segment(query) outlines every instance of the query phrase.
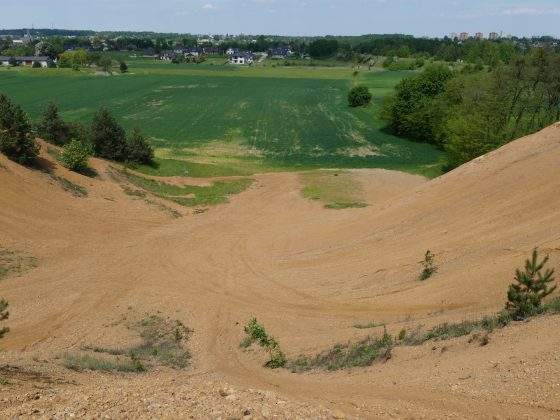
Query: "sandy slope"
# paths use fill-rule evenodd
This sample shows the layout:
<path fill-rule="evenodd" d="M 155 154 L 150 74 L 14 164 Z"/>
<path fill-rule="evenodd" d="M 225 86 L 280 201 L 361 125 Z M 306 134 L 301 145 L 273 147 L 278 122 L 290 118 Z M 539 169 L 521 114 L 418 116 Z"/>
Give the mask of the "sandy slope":
<path fill-rule="evenodd" d="M 56 172 L 88 188 L 88 198 L 75 198 L 44 174 L 26 169 L 0 158 L 0 246 L 27 251 L 39 258 L 39 267 L 22 276 L 0 282 L 0 294 L 11 302 L 10 334 L 2 341 L 1 362 L 26 369 L 9 375 L 13 385 L 1 386 L 0 412 L 4 416 L 23 414 L 135 417 L 242 417 L 245 411 L 253 416 L 318 417 L 505 417 L 560 418 L 560 317 L 545 317 L 495 332 L 485 348 L 468 342 L 468 338 L 410 348 L 396 348 L 392 360 L 365 369 L 328 373 L 295 374 L 261 368 L 265 355 L 239 349 L 243 324 L 256 315 L 290 356 L 316 353 L 338 342 L 357 339 L 380 330 L 358 330 L 351 325 L 372 320 L 388 323 L 389 332 L 396 333 L 402 328 L 480 316 L 501 308 L 513 273 L 535 245 L 550 254 L 553 265 L 560 266 L 560 129 L 558 125 L 515 142 L 433 181 L 386 171 L 367 171 L 370 208 L 330 211 L 301 197 L 297 174 L 260 174 L 252 188 L 206 213 L 174 219 L 156 207 L 126 195 L 106 172 L 107 164 L 95 161 L 100 177 L 92 180 L 57 168 Z M 57 358 L 63 352 L 91 344 L 116 345 L 123 341 L 119 322 L 159 311 L 195 329 L 188 345 L 193 354 L 193 365 L 184 371 L 161 370 L 136 376 L 68 372 Z M 416 281 L 425 249 L 435 251 L 440 272 L 426 283 Z"/>

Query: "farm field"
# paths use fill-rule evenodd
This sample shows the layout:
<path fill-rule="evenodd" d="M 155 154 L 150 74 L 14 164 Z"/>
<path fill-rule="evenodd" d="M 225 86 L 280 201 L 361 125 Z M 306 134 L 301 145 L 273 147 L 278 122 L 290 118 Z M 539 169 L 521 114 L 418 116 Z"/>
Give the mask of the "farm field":
<path fill-rule="evenodd" d="M 432 146 L 401 139 L 383 131 L 384 124 L 376 117 L 382 99 L 408 72 L 363 71 L 355 75 L 350 67 L 284 67 L 271 65 L 239 68 L 212 63 L 197 65 L 175 65 L 143 59 L 128 60 L 130 73 L 106 76 L 84 71 L 78 72 L 67 69 L 44 70 L 18 69 L 4 69 L 0 71 L 0 91 L 9 95 L 36 120 L 47 101 L 56 100 L 64 119 L 87 123 L 99 106 L 106 106 L 126 128 L 138 127 L 153 139 L 157 157 L 158 168 L 139 168 L 144 173 L 167 175 L 211 176 L 244 175 L 269 171 L 329 167 L 376 167 L 403 170 L 432 176 L 441 173 L 442 154 Z M 369 86 L 374 96 L 373 104 L 365 109 L 352 109 L 347 106 L 346 93 L 355 81 Z"/>

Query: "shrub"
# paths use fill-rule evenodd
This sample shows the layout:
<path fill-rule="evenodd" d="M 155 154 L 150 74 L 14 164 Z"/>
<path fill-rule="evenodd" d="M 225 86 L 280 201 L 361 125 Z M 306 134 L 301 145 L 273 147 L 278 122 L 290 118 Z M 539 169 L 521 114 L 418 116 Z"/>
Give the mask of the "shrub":
<path fill-rule="evenodd" d="M 152 147 L 147 139 L 138 129 L 134 129 L 127 139 L 127 160 L 137 163 L 142 164 L 148 164 L 152 163 L 154 156 L 154 152 Z"/>
<path fill-rule="evenodd" d="M 126 73 L 128 70 L 128 64 L 127 66 L 126 62 L 122 61 L 119 66 L 121 74 L 122 73 Z"/>
<path fill-rule="evenodd" d="M 30 126 L 28 118 L 24 111 L 18 106 L 11 103 L 7 96 L 0 94 L 0 152 L 4 154 L 9 158 L 21 164 L 29 164 L 35 159 L 39 152 L 39 149 L 35 141 L 30 134 Z"/>
<path fill-rule="evenodd" d="M 36 61 L 35 60 L 32 64 L 32 68 L 42 68 L 42 66 L 40 62 Z"/>
<path fill-rule="evenodd" d="M 125 160 L 127 155 L 127 145 L 125 131 L 117 122 L 107 109 L 101 108 L 95 115 L 92 122 L 90 132 L 91 140 L 95 155 L 104 158 L 119 161 Z"/>
<path fill-rule="evenodd" d="M 256 342 L 261 347 L 269 351 L 270 359 L 264 366 L 272 369 L 283 367 L 286 365 L 287 360 L 284 354 L 281 350 L 278 342 L 273 337 L 269 336 L 264 327 L 258 323 L 257 319 L 255 317 L 243 328 L 247 336 L 241 343 L 241 347 L 248 347 Z"/>
<path fill-rule="evenodd" d="M 40 121 L 37 126 L 37 132 L 38 136 L 51 143 L 58 145 L 62 145 L 67 142 L 69 133 L 69 128 L 59 116 L 57 105 L 53 102 L 50 102 L 44 110 Z"/>
<path fill-rule="evenodd" d="M 88 160 L 91 154 L 91 147 L 89 145 L 77 140 L 73 140 L 64 147 L 59 159 L 63 166 L 72 171 L 79 172 L 85 172 L 88 168 Z"/>
<path fill-rule="evenodd" d="M 9 305 L 8 306 L 8 302 L 3 299 L 0 299 L 0 321 L 4 321 L 9 318 L 9 313 L 7 309 Z M 8 331 L 9 333 L 9 328 L 7 327 L 4 327 L 0 328 L 0 338 L 2 338 Z"/>
<path fill-rule="evenodd" d="M 508 301 L 506 304 L 506 308 L 515 319 L 524 319 L 538 312 L 542 304 L 543 299 L 550 294 L 556 289 L 556 285 L 549 287 L 554 280 L 554 269 L 548 269 L 543 273 L 542 271 L 550 258 L 547 256 L 539 263 L 538 254 L 538 249 L 534 248 L 531 259 L 526 260 L 524 272 L 517 268 L 515 277 L 516 283 L 510 285 L 507 293 Z"/>
<path fill-rule="evenodd" d="M 425 255 L 424 261 L 422 262 L 423 268 L 423 269 L 419 277 L 419 281 L 424 281 L 431 277 L 433 274 L 437 272 L 437 267 L 434 262 L 435 256 L 430 250 L 428 250 Z"/>
<path fill-rule="evenodd" d="M 351 107 L 355 107 L 364 106 L 368 105 L 372 99 L 372 94 L 366 86 L 360 85 L 352 88 L 348 95 L 348 102 Z"/>

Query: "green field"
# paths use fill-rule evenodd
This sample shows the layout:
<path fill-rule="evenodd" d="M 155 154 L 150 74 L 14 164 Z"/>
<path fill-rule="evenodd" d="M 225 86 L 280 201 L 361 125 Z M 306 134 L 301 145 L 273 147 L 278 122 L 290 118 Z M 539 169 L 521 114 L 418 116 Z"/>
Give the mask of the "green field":
<path fill-rule="evenodd" d="M 68 69 L 0 69 L 0 91 L 8 94 L 34 118 L 38 117 L 42 108 L 52 99 L 58 103 L 63 117 L 68 120 L 87 122 L 100 106 L 108 107 L 126 128 L 138 127 L 151 137 L 157 149 L 159 168 L 139 168 L 145 172 L 196 176 L 217 175 L 245 175 L 261 171 L 319 167 L 386 167 L 433 175 L 440 171 L 441 153 L 431 146 L 398 138 L 383 131 L 383 123 L 376 117 L 381 100 L 407 72 L 362 71 L 355 77 L 350 67 L 284 67 L 270 64 L 252 67 L 235 67 L 221 64 L 224 59 L 217 59 L 207 64 L 176 65 L 140 59 L 128 60 L 130 74 L 106 76 L 87 71 L 76 72 Z M 348 90 L 356 82 L 367 84 L 374 94 L 373 105 L 364 109 L 350 109 L 345 101 Z"/>

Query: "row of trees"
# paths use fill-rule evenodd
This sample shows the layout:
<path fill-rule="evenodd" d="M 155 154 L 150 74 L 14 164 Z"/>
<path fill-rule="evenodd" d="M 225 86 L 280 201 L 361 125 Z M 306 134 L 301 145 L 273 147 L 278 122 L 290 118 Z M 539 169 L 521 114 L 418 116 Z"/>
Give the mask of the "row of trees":
<path fill-rule="evenodd" d="M 450 167 L 455 167 L 499 147 L 507 142 L 538 130 L 560 119 L 560 54 L 546 49 L 536 49 L 527 55 L 519 55 L 512 59 L 509 65 L 499 65 L 494 68 L 479 70 L 469 67 L 468 71 L 454 72 L 443 66 L 431 66 L 419 75 L 405 79 L 397 85 L 394 94 L 386 98 L 381 115 L 387 120 L 391 129 L 398 135 L 432 143 L 448 152 Z"/>
<path fill-rule="evenodd" d="M 0 152 L 16 162 L 28 165 L 32 163 L 37 156 L 39 150 L 35 140 L 35 135 L 53 144 L 65 147 L 66 165 L 73 170 L 81 170 L 90 154 L 103 158 L 117 161 L 144 164 L 150 164 L 153 160 L 153 149 L 146 136 L 136 129 L 127 134 L 125 130 L 110 113 L 107 109 L 101 108 L 94 116 L 89 127 L 79 123 L 66 123 L 60 116 L 56 104 L 52 103 L 48 104 L 34 130 L 27 115 L 20 106 L 13 104 L 6 95 L 0 93 Z"/>

